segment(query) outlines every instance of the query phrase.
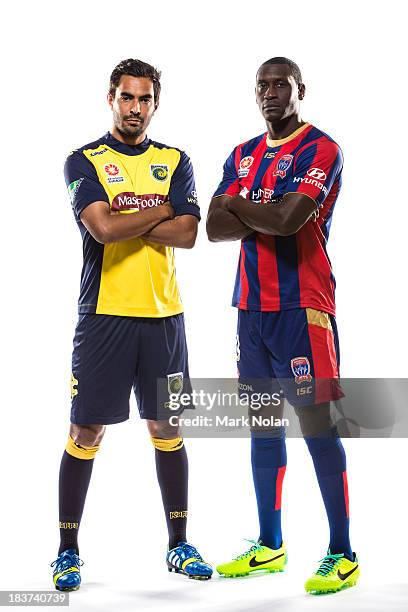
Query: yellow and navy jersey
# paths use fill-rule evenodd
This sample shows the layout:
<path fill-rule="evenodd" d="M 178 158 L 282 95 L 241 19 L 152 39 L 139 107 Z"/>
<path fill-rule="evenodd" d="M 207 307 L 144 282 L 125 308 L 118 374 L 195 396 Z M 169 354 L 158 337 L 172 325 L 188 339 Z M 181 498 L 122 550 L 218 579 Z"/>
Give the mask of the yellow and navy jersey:
<path fill-rule="evenodd" d="M 72 152 L 65 162 L 64 173 L 75 217 L 83 238 L 83 264 L 78 308 L 80 313 L 89 313 L 141 317 L 164 317 L 181 313 L 183 309 L 176 280 L 174 254 L 173 248 L 145 241 L 142 237 L 102 245 L 94 239 L 80 220 L 80 213 L 90 204 L 97 201 L 107 201 L 111 210 L 123 214 L 143 214 L 144 210 L 170 202 L 175 210 L 176 216 L 187 214 L 200 218 L 192 166 L 188 157 L 183 151 L 151 140 L 147 138 L 139 145 L 127 145 L 117 140 L 109 132 L 101 138 Z"/>

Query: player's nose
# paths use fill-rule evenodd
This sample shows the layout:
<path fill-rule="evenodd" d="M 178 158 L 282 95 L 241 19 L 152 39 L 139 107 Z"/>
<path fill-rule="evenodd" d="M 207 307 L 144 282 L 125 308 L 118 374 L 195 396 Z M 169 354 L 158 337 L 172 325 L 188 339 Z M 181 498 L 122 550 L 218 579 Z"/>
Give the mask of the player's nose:
<path fill-rule="evenodd" d="M 277 91 L 276 87 L 272 84 L 270 83 L 267 88 L 264 94 L 264 98 L 273 98 L 277 97 Z"/>
<path fill-rule="evenodd" d="M 133 114 L 140 114 L 141 110 L 141 105 L 139 100 L 135 99 L 133 102 L 131 109 L 130 109 Z"/>

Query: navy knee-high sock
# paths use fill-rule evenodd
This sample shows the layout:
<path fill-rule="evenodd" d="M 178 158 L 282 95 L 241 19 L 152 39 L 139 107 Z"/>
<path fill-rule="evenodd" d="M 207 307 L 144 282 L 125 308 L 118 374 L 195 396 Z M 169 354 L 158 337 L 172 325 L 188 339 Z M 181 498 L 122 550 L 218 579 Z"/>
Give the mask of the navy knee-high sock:
<path fill-rule="evenodd" d="M 188 490 L 188 462 L 186 450 L 182 439 L 166 440 L 153 438 L 155 449 L 156 470 L 166 517 L 169 539 L 169 550 L 177 546 L 179 542 L 187 541 L 186 531 L 187 525 Z"/>
<path fill-rule="evenodd" d="M 78 531 L 85 503 L 86 496 L 91 477 L 94 461 L 94 459 L 86 460 L 72 456 L 65 451 L 63 455 L 60 467 L 59 480 L 59 511 L 60 543 L 58 554 L 59 555 L 66 549 L 75 549 L 76 553 L 79 554 L 78 543 Z"/>
<path fill-rule="evenodd" d="M 260 539 L 262 543 L 271 548 L 276 549 L 280 547 L 282 543 L 281 520 L 281 500 L 282 484 L 285 472 L 287 459 L 284 432 L 275 437 L 258 437 L 255 431 L 251 433 L 251 456 L 253 479 L 257 502 L 260 527 Z"/>
<path fill-rule="evenodd" d="M 326 437 L 304 437 L 305 441 L 312 457 L 317 477 L 327 514 L 330 530 L 330 541 L 329 548 L 331 553 L 344 553 L 347 558 L 353 559 L 349 536 L 349 508 L 345 451 L 335 426 L 333 427 Z"/>

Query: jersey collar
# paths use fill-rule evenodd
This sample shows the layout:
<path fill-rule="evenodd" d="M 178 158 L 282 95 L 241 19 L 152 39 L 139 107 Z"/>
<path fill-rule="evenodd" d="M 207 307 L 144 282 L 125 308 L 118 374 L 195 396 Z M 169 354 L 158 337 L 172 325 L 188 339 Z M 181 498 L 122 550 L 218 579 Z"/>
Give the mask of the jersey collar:
<path fill-rule="evenodd" d="M 273 148 L 279 147 L 289 142 L 295 138 L 308 127 L 310 126 L 310 123 L 306 122 L 306 123 L 296 130 L 293 133 L 286 137 L 282 139 L 274 140 L 270 139 L 268 133 L 266 136 L 266 143 L 268 147 Z"/>
<path fill-rule="evenodd" d="M 141 154 L 145 152 L 149 147 L 151 143 L 150 139 L 146 137 L 140 144 L 136 145 L 130 145 L 123 143 L 112 136 L 111 132 L 107 132 L 103 137 L 105 141 L 106 145 L 118 152 L 123 154 L 132 156 Z"/>

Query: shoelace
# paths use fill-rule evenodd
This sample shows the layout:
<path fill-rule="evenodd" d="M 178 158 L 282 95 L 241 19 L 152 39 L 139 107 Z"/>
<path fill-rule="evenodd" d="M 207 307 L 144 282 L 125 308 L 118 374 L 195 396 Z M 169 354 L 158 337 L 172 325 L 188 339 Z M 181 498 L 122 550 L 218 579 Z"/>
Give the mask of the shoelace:
<path fill-rule="evenodd" d="M 56 566 L 56 571 L 60 571 L 68 568 L 72 566 L 73 562 L 79 567 L 83 565 L 84 563 L 82 559 L 80 559 L 78 555 L 74 554 L 75 555 L 64 556 L 61 560 L 60 556 L 49 565 L 52 567 Z"/>
<path fill-rule="evenodd" d="M 189 557 L 194 557 L 200 561 L 203 561 L 202 557 L 194 546 L 187 543 L 181 545 L 181 549 L 188 554 Z"/>
<path fill-rule="evenodd" d="M 248 539 L 244 540 L 253 544 L 249 549 L 240 555 L 236 556 L 234 560 L 241 560 L 251 555 L 255 552 L 262 549 L 262 545 L 259 542 Z"/>
<path fill-rule="evenodd" d="M 322 562 L 319 568 L 315 573 L 320 575 L 325 576 L 329 574 L 335 567 L 343 557 L 343 554 L 331 554 L 327 555 L 322 559 L 318 562 Z"/>

